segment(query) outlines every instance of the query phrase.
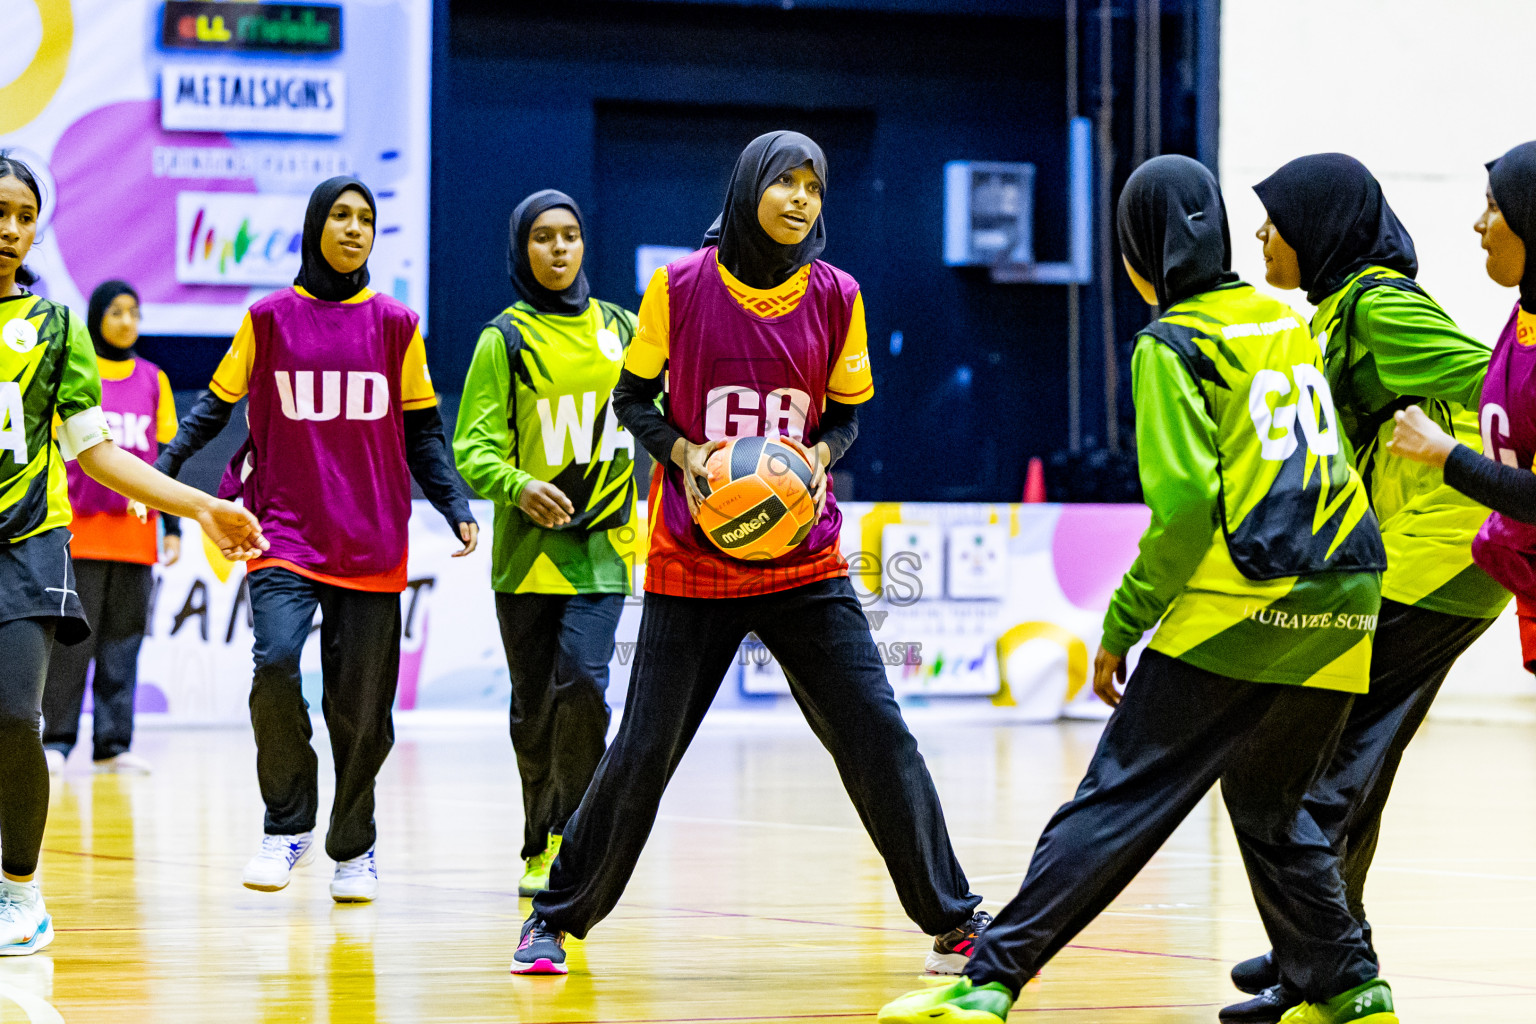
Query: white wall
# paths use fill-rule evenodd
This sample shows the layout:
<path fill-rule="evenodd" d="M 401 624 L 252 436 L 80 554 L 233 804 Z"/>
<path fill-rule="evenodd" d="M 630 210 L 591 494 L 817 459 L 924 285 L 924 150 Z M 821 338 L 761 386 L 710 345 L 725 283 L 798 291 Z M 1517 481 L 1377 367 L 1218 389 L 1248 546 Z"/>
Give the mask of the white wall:
<path fill-rule="evenodd" d="M 1484 163 L 1536 135 L 1536 82 L 1525 48 L 1536 35 L 1536 1 L 1516 0 L 1224 0 L 1222 5 L 1221 178 L 1231 216 L 1237 270 L 1253 283 L 1262 282 L 1262 257 L 1253 233 L 1265 217 L 1251 186 L 1292 157 L 1314 152 L 1343 151 L 1363 161 L 1379 178 L 1391 203 L 1414 237 L 1421 265 L 1419 280 L 1466 329 L 1492 341 L 1508 316 L 1515 294 L 1488 281 L 1472 223 L 1482 210 L 1486 183 Z M 1299 307 L 1310 313 L 1299 293 L 1290 293 Z"/>
<path fill-rule="evenodd" d="M 1292 157 L 1326 150 L 1350 153 L 1371 168 L 1415 240 L 1421 267 L 1418 279 L 1467 331 L 1494 341 L 1516 297 L 1485 277 L 1481 248 L 1470 226 L 1484 207 L 1485 162 L 1536 136 L 1536 81 L 1525 49 L 1536 36 L 1536 0 L 1224 0 L 1222 6 L 1221 177 L 1233 230 L 1235 267 L 1250 283 L 1263 284 L 1262 254 L 1253 233 L 1265 217 L 1251 186 Z M 1522 671 L 1512 622 L 1501 622 L 1459 665 L 1447 687 L 1447 695 L 1536 694 L 1531 675 Z M 1298 291 L 1285 296 L 1306 313 L 1312 311 Z"/>

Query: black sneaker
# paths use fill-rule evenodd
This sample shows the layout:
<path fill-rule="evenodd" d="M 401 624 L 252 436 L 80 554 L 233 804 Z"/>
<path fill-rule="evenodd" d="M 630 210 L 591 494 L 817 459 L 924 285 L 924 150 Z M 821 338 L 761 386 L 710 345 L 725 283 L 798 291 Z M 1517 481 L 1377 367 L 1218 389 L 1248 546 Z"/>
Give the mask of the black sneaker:
<path fill-rule="evenodd" d="M 1293 994 L 1281 983 L 1265 989 L 1248 1000 L 1225 1007 L 1219 1013 L 1219 1019 L 1225 1024 L 1278 1024 L 1287 1011 L 1302 1002 L 1301 998 Z"/>
<path fill-rule="evenodd" d="M 1249 959 L 1236 965 L 1231 971 L 1231 979 L 1234 985 L 1239 991 L 1253 995 L 1258 995 L 1279 984 L 1280 980 L 1278 969 L 1274 962 L 1272 951 Z"/>
<path fill-rule="evenodd" d="M 520 944 L 515 953 L 510 969 L 512 974 L 530 974 L 563 975 L 568 973 L 564 944 L 566 936 L 564 932 L 554 928 L 546 921 L 531 915 L 522 926 Z"/>
<path fill-rule="evenodd" d="M 958 975 L 962 973 L 973 952 L 977 939 L 993 920 L 992 915 L 978 909 L 966 923 L 935 938 L 933 947 L 927 956 L 925 966 L 927 972 L 935 974 Z"/>

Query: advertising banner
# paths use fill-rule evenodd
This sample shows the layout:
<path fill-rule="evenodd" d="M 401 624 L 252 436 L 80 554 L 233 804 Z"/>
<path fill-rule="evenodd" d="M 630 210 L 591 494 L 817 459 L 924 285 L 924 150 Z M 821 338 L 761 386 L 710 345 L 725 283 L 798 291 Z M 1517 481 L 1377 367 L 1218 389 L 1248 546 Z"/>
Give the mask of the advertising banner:
<path fill-rule="evenodd" d="M 355 174 L 371 186 L 379 205 L 370 284 L 426 315 L 431 5 L 423 0 L 340 0 L 328 4 L 241 0 L 13 0 L 5 5 L 7 39 L 0 51 L 0 145 L 33 166 L 45 191 L 39 238 L 27 263 L 42 278 L 35 290 L 83 311 L 89 293 L 104 279 L 124 278 L 139 290 L 146 334 L 224 335 L 233 333 L 250 302 L 294 280 L 306 199 L 315 184 L 335 174 Z"/>
<path fill-rule="evenodd" d="M 972 505 L 846 503 L 841 546 L 891 683 L 906 700 L 969 698 L 1009 708 L 1012 716 L 1051 720 L 1065 713 L 1093 717 L 1108 711 L 1093 698 L 1086 673 L 1107 599 L 1131 558 L 1148 513 L 1138 506 Z M 398 708 L 444 711 L 501 710 L 509 705 L 508 677 L 492 600 L 488 503 L 475 503 L 475 512 L 487 532 L 479 549 L 469 558 L 450 558 L 460 544 L 428 504 L 417 501 L 410 524 L 409 584 L 402 596 L 403 644 Z M 177 565 L 158 568 L 150 631 L 141 658 L 139 710 L 189 722 L 244 722 L 251 669 L 251 616 L 242 567 L 228 562 L 185 520 L 184 556 Z M 787 681 L 768 650 L 750 636 L 725 682 L 723 701 L 746 707 L 772 707 L 789 700 Z M 610 703 L 621 708 L 634 652 L 642 604 L 638 596 L 626 602 L 611 665 Z M 301 661 L 307 697 L 318 707 L 321 686 L 317 631 Z"/>

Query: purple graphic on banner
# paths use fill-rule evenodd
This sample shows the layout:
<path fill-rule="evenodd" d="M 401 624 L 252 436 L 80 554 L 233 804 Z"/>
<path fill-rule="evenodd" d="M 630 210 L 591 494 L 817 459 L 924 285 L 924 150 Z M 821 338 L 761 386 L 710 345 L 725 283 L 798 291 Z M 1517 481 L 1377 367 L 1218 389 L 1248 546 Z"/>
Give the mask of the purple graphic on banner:
<path fill-rule="evenodd" d="M 1150 520 L 1150 510 L 1141 505 L 1062 505 L 1052 542 L 1053 563 L 1061 591 L 1072 604 L 1086 610 L 1105 610 L 1123 575 L 1135 560 L 1139 540 Z"/>
<path fill-rule="evenodd" d="M 178 284 L 176 277 L 177 195 L 182 192 L 255 193 L 257 184 L 250 178 L 156 177 L 155 150 L 161 147 L 233 148 L 227 136 L 217 133 L 162 132 L 158 99 L 109 104 L 85 115 L 65 130 L 54 151 L 51 165 L 59 193 L 53 226 L 61 254 L 71 276 L 85 295 L 102 280 L 117 278 L 133 281 L 145 303 L 188 302 L 244 306 L 251 298 L 246 287 Z"/>

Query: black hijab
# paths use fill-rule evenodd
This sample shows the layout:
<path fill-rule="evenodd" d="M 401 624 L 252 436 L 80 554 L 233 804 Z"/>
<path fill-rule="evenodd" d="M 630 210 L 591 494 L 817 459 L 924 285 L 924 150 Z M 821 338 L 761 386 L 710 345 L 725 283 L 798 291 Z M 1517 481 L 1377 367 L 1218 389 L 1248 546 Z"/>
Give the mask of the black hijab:
<path fill-rule="evenodd" d="M 1254 187 L 1272 223 L 1297 254 L 1301 281 L 1309 302 L 1316 305 L 1343 286 L 1349 278 L 1367 266 L 1379 265 L 1415 278 L 1418 267 L 1413 240 L 1388 203 L 1377 180 L 1361 162 L 1343 153 L 1326 153 L 1300 157 L 1289 162 Z"/>
<path fill-rule="evenodd" d="M 1529 312 L 1536 312 L 1536 142 L 1528 142 L 1515 147 L 1499 158 L 1488 163 L 1489 183 L 1494 199 L 1511 230 L 1526 244 L 1526 263 L 1520 286 L 1521 306 Z"/>
<path fill-rule="evenodd" d="M 560 315 L 578 315 L 585 312 L 589 303 L 590 290 L 583 266 L 572 283 L 563 290 L 553 291 L 541 285 L 534 276 L 528 254 L 528 243 L 533 224 L 540 215 L 552 208 L 565 207 L 574 215 L 585 239 L 584 219 L 578 206 L 568 195 L 554 189 L 546 189 L 528 196 L 514 210 L 510 219 L 508 265 L 511 282 L 518 297 L 539 312 Z"/>
<path fill-rule="evenodd" d="M 320 240 L 332 206 L 344 192 L 352 190 L 362 195 L 377 217 L 377 206 L 371 191 L 361 180 L 350 176 L 335 176 L 319 184 L 310 197 L 304 220 L 301 252 L 302 264 L 293 284 L 303 288 L 318 300 L 338 302 L 351 298 L 365 287 L 370 279 L 366 262 L 351 274 L 341 274 L 321 254 Z"/>
<path fill-rule="evenodd" d="M 1160 311 L 1223 283 L 1238 280 L 1231 270 L 1231 244 L 1223 198 L 1217 181 L 1205 166 L 1186 156 L 1164 155 L 1145 161 L 1129 177 L 1119 199 L 1117 218 L 1118 236 L 1123 253 L 1134 270 L 1155 286 Z"/>
<path fill-rule="evenodd" d="M 753 139 L 740 155 L 731 176 L 724 208 L 704 236 L 703 245 L 718 244 L 717 260 L 738 280 L 755 289 L 775 288 L 818 257 L 826 245 L 825 215 L 821 215 L 802 241 L 794 246 L 777 243 L 764 231 L 757 219 L 758 205 L 769 184 L 785 172 L 809 163 L 825 191 L 827 184 L 826 159 L 820 147 L 805 135 L 790 131 L 774 131 Z"/>
<path fill-rule="evenodd" d="M 126 349 L 120 349 L 106 340 L 100 330 L 105 313 L 116 298 L 122 295 L 131 295 L 139 303 L 139 295 L 129 284 L 120 280 L 109 280 L 98 285 L 91 295 L 88 304 L 87 328 L 98 357 L 111 361 L 120 361 L 133 358 L 135 354 L 133 345 Z"/>

